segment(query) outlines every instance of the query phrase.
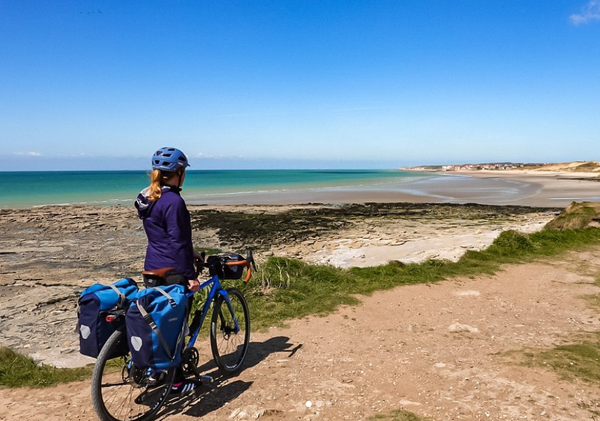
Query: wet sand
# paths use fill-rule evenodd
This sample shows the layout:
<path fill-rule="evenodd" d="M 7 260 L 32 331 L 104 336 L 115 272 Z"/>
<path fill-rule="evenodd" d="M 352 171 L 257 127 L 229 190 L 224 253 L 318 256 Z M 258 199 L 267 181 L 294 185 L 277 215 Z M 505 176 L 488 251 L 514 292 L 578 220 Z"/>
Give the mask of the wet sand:
<path fill-rule="evenodd" d="M 494 205 L 517 205 L 551 207 L 565 207 L 574 201 L 600 201 L 600 186 L 598 175 L 593 173 L 542 172 L 507 171 L 472 171 L 468 172 L 440 172 L 429 178 L 401 183 L 347 188 L 325 188 L 264 192 L 248 194 L 222 195 L 199 199 L 187 199 L 188 204 L 226 204 L 233 205 L 331 203 L 364 203 L 368 202 L 387 203 L 401 202 L 414 203 L 474 203 Z"/>

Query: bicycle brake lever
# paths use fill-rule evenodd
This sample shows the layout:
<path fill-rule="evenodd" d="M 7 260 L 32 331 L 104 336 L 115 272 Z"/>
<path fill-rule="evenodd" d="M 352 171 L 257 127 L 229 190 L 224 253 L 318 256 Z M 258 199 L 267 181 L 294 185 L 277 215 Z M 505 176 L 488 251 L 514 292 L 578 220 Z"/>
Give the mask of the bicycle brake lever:
<path fill-rule="evenodd" d="M 247 257 L 246 260 L 251 264 L 253 269 L 256 271 L 256 265 L 253 257 L 253 253 L 251 249 L 249 249 L 247 253 Z"/>

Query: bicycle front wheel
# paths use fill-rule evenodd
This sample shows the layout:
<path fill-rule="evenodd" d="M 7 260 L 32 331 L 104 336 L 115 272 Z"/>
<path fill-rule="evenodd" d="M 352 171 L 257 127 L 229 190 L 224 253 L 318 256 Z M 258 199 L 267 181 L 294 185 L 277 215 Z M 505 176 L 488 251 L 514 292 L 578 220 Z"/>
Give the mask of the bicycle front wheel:
<path fill-rule="evenodd" d="M 246 355 L 250 338 L 250 319 L 248 306 L 244 297 L 240 291 L 235 288 L 230 288 L 225 291 L 229 299 L 229 304 L 222 293 L 217 296 L 215 301 L 214 308 L 211 319 L 211 325 L 210 336 L 212 352 L 215 362 L 220 369 L 227 373 L 234 373 L 240 369 Z"/>
<path fill-rule="evenodd" d="M 166 371 L 153 373 L 146 369 L 139 368 L 134 365 L 129 352 L 125 355 L 114 357 L 124 346 L 127 341 L 127 334 L 123 331 L 115 331 L 105 344 L 97 358 L 92 377 L 92 400 L 93 406 L 99 418 L 103 421 L 146 421 L 153 418 L 167 399 L 172 385 L 175 373 L 175 368 Z"/>

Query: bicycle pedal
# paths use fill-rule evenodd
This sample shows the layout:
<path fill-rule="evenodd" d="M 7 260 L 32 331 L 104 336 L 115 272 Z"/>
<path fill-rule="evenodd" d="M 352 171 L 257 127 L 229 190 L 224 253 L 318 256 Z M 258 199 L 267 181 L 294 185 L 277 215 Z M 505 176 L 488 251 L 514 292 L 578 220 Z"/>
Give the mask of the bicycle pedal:
<path fill-rule="evenodd" d="M 204 383 L 206 383 L 210 384 L 214 382 L 214 380 L 211 376 L 203 375 L 201 376 L 199 376 L 201 381 Z"/>

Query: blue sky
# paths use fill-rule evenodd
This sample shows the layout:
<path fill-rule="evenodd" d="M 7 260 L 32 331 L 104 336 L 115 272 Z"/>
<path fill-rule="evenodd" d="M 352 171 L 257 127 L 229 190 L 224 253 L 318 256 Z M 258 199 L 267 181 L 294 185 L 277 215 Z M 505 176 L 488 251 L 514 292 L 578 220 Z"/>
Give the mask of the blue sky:
<path fill-rule="evenodd" d="M 4 157 L 2 169 L 145 169 L 153 152 L 161 146 L 177 146 L 187 153 L 194 168 L 391 168 L 405 165 L 503 161 L 524 162 L 550 162 L 600 159 L 600 0 L 284 0 L 161 0 L 0 0 L 0 140 Z"/>

